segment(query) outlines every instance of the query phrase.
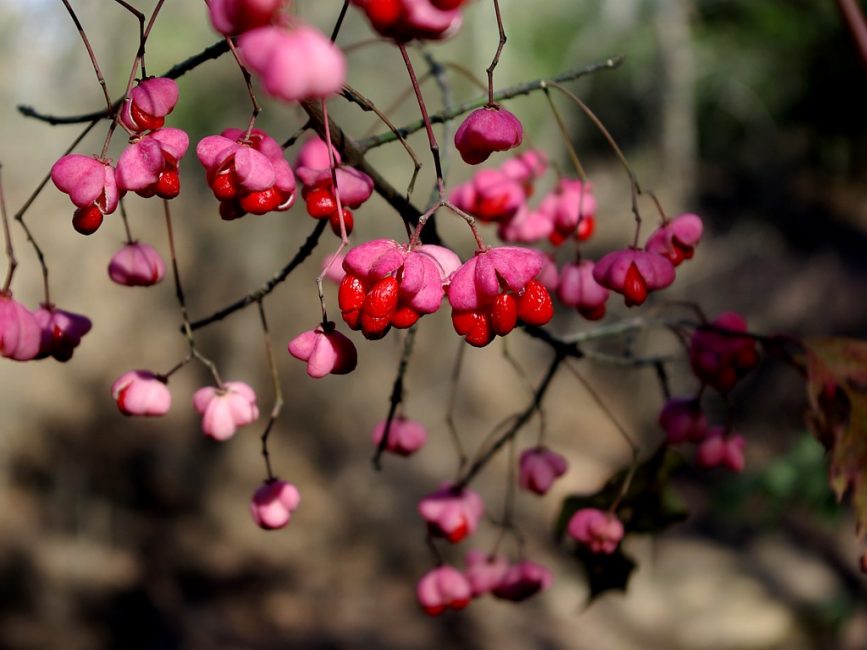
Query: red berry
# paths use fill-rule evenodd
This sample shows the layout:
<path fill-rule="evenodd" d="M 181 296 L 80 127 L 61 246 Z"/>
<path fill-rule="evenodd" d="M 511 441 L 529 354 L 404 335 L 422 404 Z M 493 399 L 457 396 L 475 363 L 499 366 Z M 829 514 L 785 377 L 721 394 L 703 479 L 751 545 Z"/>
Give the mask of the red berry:
<path fill-rule="evenodd" d="M 517 302 L 512 294 L 501 293 L 497 296 L 491 309 L 491 322 L 493 331 L 500 336 L 504 336 L 513 330 L 517 323 L 518 311 Z"/>
<path fill-rule="evenodd" d="M 605 302 L 599 305 L 591 308 L 583 307 L 578 307 L 578 312 L 585 318 L 592 321 L 599 320 L 603 318 L 606 312 L 606 307 Z"/>
<path fill-rule="evenodd" d="M 330 189 L 324 188 L 318 188 L 310 191 L 305 197 L 307 210 L 308 214 L 312 217 L 318 219 L 327 218 L 337 211 L 337 206 L 335 198 Z"/>
<path fill-rule="evenodd" d="M 233 199 L 238 195 L 238 182 L 234 172 L 227 170 L 216 176 L 210 184 L 213 192 L 216 198 L 221 201 L 225 201 Z"/>
<path fill-rule="evenodd" d="M 387 334 L 391 327 L 390 318 L 385 318 L 373 317 L 362 311 L 360 318 L 361 331 L 368 340 L 377 340 L 383 337 Z"/>
<path fill-rule="evenodd" d="M 245 216 L 246 212 L 241 207 L 237 200 L 232 200 L 230 201 L 223 201 L 220 203 L 219 210 L 220 215 L 223 220 L 233 220 Z"/>
<path fill-rule="evenodd" d="M 588 215 L 584 215 L 579 222 L 575 236 L 578 241 L 587 241 L 592 235 L 595 229 L 595 220 L 593 216 Z"/>
<path fill-rule="evenodd" d="M 416 323 L 420 318 L 420 314 L 409 306 L 402 306 L 396 310 L 391 319 L 391 325 L 399 329 L 405 329 L 410 327 Z"/>
<path fill-rule="evenodd" d="M 142 130 L 155 130 L 160 128 L 164 125 L 165 119 L 164 117 L 156 117 L 142 111 L 135 102 L 132 102 L 130 106 L 130 114 L 134 123 L 135 122 Z"/>
<path fill-rule="evenodd" d="M 457 333 L 463 336 L 468 343 L 476 347 L 483 347 L 492 341 L 495 335 L 491 326 L 489 315 L 479 310 L 469 310 L 465 311 L 453 311 L 452 316 L 453 325 Z"/>
<path fill-rule="evenodd" d="M 368 292 L 363 304 L 362 313 L 376 319 L 384 318 L 389 322 L 397 307 L 399 288 L 398 280 L 392 276 L 388 276 L 383 278 L 376 282 Z"/>
<path fill-rule="evenodd" d="M 280 203 L 280 193 L 274 186 L 266 190 L 256 192 L 252 192 L 241 197 L 240 202 L 242 209 L 253 214 L 262 215 L 275 209 Z"/>
<path fill-rule="evenodd" d="M 431 0 L 431 4 L 437 8 L 443 11 L 447 11 L 455 9 L 459 7 L 463 4 L 465 0 Z"/>
<path fill-rule="evenodd" d="M 338 303 L 341 310 L 346 311 L 360 310 L 365 302 L 366 290 L 364 284 L 361 279 L 356 276 L 351 274 L 346 274 L 340 284 L 338 292 Z"/>
<path fill-rule="evenodd" d="M 403 11 L 402 5 L 400 0 L 368 0 L 365 5 L 364 9 L 370 21 L 377 30 L 381 30 L 386 29 L 392 26 L 401 18 Z"/>
<path fill-rule="evenodd" d="M 165 199 L 171 199 L 177 197 L 180 191 L 179 173 L 175 170 L 173 171 L 165 171 L 160 174 L 155 187 L 155 192 L 158 197 Z"/>
<path fill-rule="evenodd" d="M 349 209 L 343 209 L 343 216 L 344 224 L 347 236 L 352 232 L 354 225 L 354 219 L 352 213 Z M 341 235 L 340 220 L 336 211 L 329 216 L 329 222 L 332 230 L 336 236 L 340 237 Z"/>
<path fill-rule="evenodd" d="M 96 205 L 91 205 L 84 208 L 79 208 L 75 210 L 72 222 L 74 229 L 78 232 L 84 235 L 89 235 L 94 233 L 100 226 L 103 220 L 103 214 Z"/>
<path fill-rule="evenodd" d="M 518 316 L 525 323 L 535 326 L 542 326 L 549 322 L 553 316 L 553 306 L 550 295 L 544 285 L 535 280 L 531 280 L 525 288 L 518 301 Z"/>
<path fill-rule="evenodd" d="M 647 289 L 646 282 L 634 262 L 632 262 L 626 274 L 624 283 L 623 292 L 626 306 L 636 306 L 641 304 L 646 300 L 647 294 Z"/>
<path fill-rule="evenodd" d="M 549 241 L 552 245 L 556 246 L 560 246 L 564 242 L 567 237 L 560 232 L 561 231 L 555 230 L 550 233 L 549 237 Z"/>

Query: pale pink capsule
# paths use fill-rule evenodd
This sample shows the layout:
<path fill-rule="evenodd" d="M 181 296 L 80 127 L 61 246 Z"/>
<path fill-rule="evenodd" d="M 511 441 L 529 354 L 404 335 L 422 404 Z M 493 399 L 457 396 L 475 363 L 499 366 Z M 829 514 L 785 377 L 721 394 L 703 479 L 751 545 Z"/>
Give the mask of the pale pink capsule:
<path fill-rule="evenodd" d="M 161 416 L 168 412 L 171 406 L 171 395 L 165 382 L 149 371 L 143 370 L 135 370 L 123 374 L 112 384 L 111 393 L 120 411 L 125 415 L 154 416 Z"/>
<path fill-rule="evenodd" d="M 517 117 L 507 110 L 497 106 L 480 108 L 474 111 L 467 117 L 456 131 L 454 141 L 456 147 L 460 153 L 463 160 L 469 164 L 478 164 L 486 160 L 494 152 L 506 151 L 520 145 L 523 138 L 523 128 Z"/>
<path fill-rule="evenodd" d="M 163 279 L 166 269 L 165 263 L 160 255 L 152 246 L 138 242 L 125 245 L 113 256 L 108 267 L 108 273 L 111 280 L 118 284 L 126 286 L 151 286 L 158 283 Z"/>
<path fill-rule="evenodd" d="M 700 241 L 703 231 L 703 225 L 699 216 L 694 214 L 684 214 L 673 219 L 656 230 L 648 239 L 645 246 L 647 251 L 656 253 L 665 257 L 675 266 L 693 257 L 695 248 Z"/>
<path fill-rule="evenodd" d="M 416 590 L 418 603 L 427 614 L 434 616 L 441 614 L 448 608 L 459 610 L 467 606 L 472 599 L 470 585 L 465 576 L 455 568 L 447 564 L 434 569 L 425 574 L 418 582 Z"/>
<path fill-rule="evenodd" d="M 35 358 L 39 352 L 42 335 L 41 328 L 34 315 L 23 305 L 13 299 L 11 294 L 0 291 L 0 353 L 3 357 L 18 361 L 26 361 Z"/>
<path fill-rule="evenodd" d="M 528 560 L 524 560 L 510 567 L 502 577 L 499 583 L 492 590 L 492 595 L 497 598 L 517 602 L 525 600 L 549 588 L 553 581 L 553 574 L 548 568 L 542 565 Z"/>
<path fill-rule="evenodd" d="M 699 442 L 705 438 L 707 427 L 707 420 L 697 399 L 693 398 L 670 398 L 664 405 L 659 415 L 659 425 L 666 432 L 668 444 L 678 444 L 686 441 Z"/>
<path fill-rule="evenodd" d="M 266 530 L 272 530 L 281 528 L 288 524 L 293 512 L 298 506 L 300 502 L 300 494 L 295 486 L 282 480 L 272 480 L 259 487 L 255 492 L 250 503 L 250 512 L 255 523 L 260 527 Z"/>
<path fill-rule="evenodd" d="M 314 378 L 320 378 L 330 374 L 342 375 L 353 371 L 357 364 L 357 351 L 352 341 L 334 328 L 334 322 L 328 322 L 325 327 L 321 325 L 312 330 L 305 331 L 296 337 L 289 343 L 288 350 L 295 358 L 307 362 L 307 374 Z"/>
<path fill-rule="evenodd" d="M 555 480 L 567 472 L 568 463 L 564 457 L 544 447 L 537 447 L 532 449 L 527 449 L 521 454 L 519 462 L 519 485 L 524 489 L 540 495 L 546 494 Z"/>
<path fill-rule="evenodd" d="M 417 421 L 404 418 L 399 416 L 394 419 L 388 429 L 388 437 L 385 449 L 392 453 L 403 456 L 408 456 L 416 452 L 427 442 L 427 431 L 423 424 Z M 380 446 L 387 424 L 385 420 L 378 423 L 373 429 L 372 438 L 374 445 Z"/>
<path fill-rule="evenodd" d="M 61 362 L 67 361 L 72 357 L 74 349 L 79 345 L 83 336 L 89 332 L 92 326 L 91 320 L 82 315 L 59 309 L 51 305 L 42 305 L 34 314 L 35 319 L 39 323 L 42 333 L 39 353 L 37 358 L 44 358 L 50 356 Z"/>
<path fill-rule="evenodd" d="M 172 79 L 161 77 L 151 77 L 143 80 L 131 90 L 120 110 L 119 121 L 131 131 L 138 132 L 158 129 L 163 126 L 165 116 L 172 112 L 178 100 L 179 94 L 177 83 Z"/>
<path fill-rule="evenodd" d="M 267 25 L 276 18 L 283 1 L 279 0 L 209 0 L 208 5 L 209 17 L 215 30 L 227 36 L 237 35 L 254 28 Z"/>
<path fill-rule="evenodd" d="M 428 529 L 431 535 L 445 538 L 452 543 L 456 543 L 475 532 L 484 510 L 484 505 L 480 496 L 475 492 L 467 488 L 459 489 L 450 484 L 446 483 L 438 490 L 424 497 L 418 504 L 418 511 L 428 524 Z"/>
<path fill-rule="evenodd" d="M 232 437 L 236 433 L 237 428 L 251 423 L 260 417 L 256 401 L 256 395 L 250 386 L 242 382 L 224 382 L 223 386 L 219 388 L 210 386 L 199 389 L 193 396 L 193 404 L 195 408 L 202 416 L 202 430 L 204 434 L 216 440 L 223 441 Z"/>
<path fill-rule="evenodd" d="M 464 574 L 471 587 L 471 593 L 474 598 L 479 597 L 489 592 L 498 586 L 510 568 L 508 560 L 502 555 L 492 555 L 475 549 L 468 552 L 465 558 L 465 567 Z"/>
<path fill-rule="evenodd" d="M 725 427 L 717 426 L 709 429 L 706 438 L 698 447 L 696 453 L 696 461 L 699 466 L 705 468 L 712 468 L 722 466 L 736 473 L 742 472 L 745 466 L 744 448 L 745 442 L 743 436 L 729 432 Z"/>
<path fill-rule="evenodd" d="M 625 534 L 623 524 L 612 514 L 593 508 L 585 508 L 577 511 L 568 522 L 567 531 L 571 537 L 588 548 L 591 552 L 596 553 L 610 554 L 614 552 Z"/>

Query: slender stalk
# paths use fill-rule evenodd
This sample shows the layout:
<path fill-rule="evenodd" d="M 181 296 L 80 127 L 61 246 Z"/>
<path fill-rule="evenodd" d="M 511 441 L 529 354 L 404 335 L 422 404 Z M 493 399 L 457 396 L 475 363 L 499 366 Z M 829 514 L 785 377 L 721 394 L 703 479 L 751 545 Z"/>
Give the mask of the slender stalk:
<path fill-rule="evenodd" d="M 537 388 L 531 402 L 524 411 L 517 416 L 514 423 L 500 436 L 490 448 L 476 459 L 458 483 L 457 487 L 466 487 L 506 443 L 510 441 L 523 427 L 539 407 L 553 379 L 565 358 L 562 354 L 557 353 L 540 384 Z"/>
<path fill-rule="evenodd" d="M 410 78 L 413 90 L 417 99 L 428 138 L 430 150 L 433 157 L 437 181 L 437 187 L 441 201 L 445 196 L 445 188 L 439 146 L 433 131 L 432 126 L 420 87 L 410 58 L 405 45 L 401 43 L 399 48 Z"/>
<path fill-rule="evenodd" d="M 145 55 L 145 45 L 146 41 L 145 32 L 145 15 L 123 0 L 113 0 L 135 16 L 139 24 L 139 49 L 137 54 L 141 62 L 142 78 L 147 77 L 144 57 Z"/>
<path fill-rule="evenodd" d="M 282 390 L 274 353 L 272 341 L 264 307 L 264 300 L 260 299 L 257 303 L 264 336 L 266 353 L 274 391 L 274 403 L 267 424 L 261 436 L 261 452 L 265 463 L 268 483 L 276 480 L 272 467 L 268 445 L 269 436 L 275 423 L 281 412 L 284 404 Z"/>
<path fill-rule="evenodd" d="M 269 294 L 278 286 L 299 266 L 310 256 L 315 249 L 322 233 L 328 224 L 327 220 L 318 220 L 314 229 L 292 259 L 287 264 L 260 287 L 225 307 L 220 309 L 208 316 L 190 323 L 190 329 L 194 331 L 221 320 L 263 298 Z"/>
<path fill-rule="evenodd" d="M 379 443 L 371 460 L 373 466 L 377 471 L 381 470 L 381 457 L 387 447 L 391 428 L 399 406 L 404 398 L 404 380 L 414 347 L 417 326 L 413 326 L 408 330 L 404 341 L 401 355 L 389 402 L 389 409 L 382 438 Z"/>
<path fill-rule="evenodd" d="M 241 60 L 237 50 L 231 38 L 227 36 L 225 39 L 228 47 L 239 68 L 244 80 L 252 106 L 251 116 L 244 137 L 245 140 L 249 139 L 257 118 L 261 111 L 261 107 L 257 101 L 252 85 L 252 77 L 248 70 Z"/>
<path fill-rule="evenodd" d="M 486 70 L 488 79 L 488 106 L 493 106 L 495 102 L 494 97 L 494 83 L 493 81 L 494 71 L 499 62 L 500 56 L 507 40 L 503 25 L 500 8 L 498 0 L 493 0 L 499 34 L 499 42 L 493 59 L 490 65 Z"/>
<path fill-rule="evenodd" d="M 467 457 L 459 436 L 455 420 L 455 410 L 458 392 L 460 372 L 465 354 L 466 345 L 461 341 L 459 344 L 458 351 L 452 371 L 450 379 L 450 389 L 446 415 L 446 421 L 455 450 L 458 457 L 458 464 L 457 471 L 458 477 L 462 473 L 467 462 Z"/>
<path fill-rule="evenodd" d="M 107 86 L 91 45 L 84 29 L 68 0 L 61 0 L 71 17 L 82 39 L 93 67 L 104 96 L 108 112 L 112 113 L 112 102 L 107 90 Z"/>
<path fill-rule="evenodd" d="M 130 229 L 128 216 L 123 198 L 120 198 L 119 201 L 120 209 L 122 220 L 124 227 L 126 236 L 127 244 L 133 244 L 135 241 L 132 234 Z"/>
<path fill-rule="evenodd" d="M 2 220 L 6 254 L 9 264 L 7 275 L 0 295 L 8 295 L 10 290 L 12 280 L 18 264 L 15 254 L 9 226 L 9 222 L 7 214 L 5 196 L 3 187 L 2 176 L 0 176 L 0 216 L 2 216 Z M 2 163 L 0 163 L 0 174 L 2 174 Z"/>
<path fill-rule="evenodd" d="M 349 5 L 349 0 L 344 0 L 344 2 L 333 29 L 330 37 L 331 43 L 335 42 L 343 24 Z"/>

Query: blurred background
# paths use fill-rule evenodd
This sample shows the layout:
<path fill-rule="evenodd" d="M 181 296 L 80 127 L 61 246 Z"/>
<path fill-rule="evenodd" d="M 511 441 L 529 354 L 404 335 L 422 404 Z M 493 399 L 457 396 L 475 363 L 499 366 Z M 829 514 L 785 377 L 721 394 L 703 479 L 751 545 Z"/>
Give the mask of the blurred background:
<path fill-rule="evenodd" d="M 527 557 L 551 567 L 557 577 L 551 590 L 519 606 L 485 598 L 460 613 L 429 619 L 415 605 L 414 582 L 432 565 L 415 503 L 456 470 L 445 420 L 458 341 L 446 312 L 424 318 L 407 376 L 405 414 L 429 426 L 430 443 L 413 459 L 386 458 L 382 472 L 372 470 L 370 430 L 385 415 L 402 341 L 397 332 L 373 344 L 359 339 L 359 369 L 350 376 L 310 380 L 284 346 L 319 318 L 314 276 L 337 242 L 327 232 L 319 249 L 266 303 L 287 403 L 270 443 L 275 472 L 301 489 L 302 503 L 286 530 L 264 533 L 250 521 L 247 501 L 265 476 L 256 424 L 222 445 L 203 438 L 189 397 L 211 379 L 195 364 L 172 377 L 173 409 L 160 420 L 124 418 L 109 398 L 112 380 L 132 368 L 165 372 L 187 353 L 171 281 L 143 291 L 111 284 L 105 268 L 125 236 L 116 214 L 90 239 L 73 232 L 69 200 L 49 185 L 25 216 L 50 264 L 52 296 L 58 307 L 89 315 L 95 325 L 70 362 L 0 363 L 0 647 L 14 649 L 538 648 L 603 650 L 858 649 L 867 645 L 867 614 L 852 519 L 827 491 L 823 450 L 803 429 L 804 382 L 790 369 L 769 360 L 733 393 L 734 421 L 748 440 L 746 474 L 685 472 L 676 485 L 691 518 L 655 537 L 631 537 L 625 549 L 640 564 L 626 593 L 607 593 L 587 608 L 588 587 L 578 565 L 551 533 L 563 496 L 596 491 L 630 456 L 617 428 L 569 372 L 559 374 L 545 402 L 547 444 L 569 458 L 571 469 L 545 499 L 519 493 L 514 509 Z M 672 289 L 652 302 L 697 300 L 711 317 L 726 309 L 740 310 L 757 333 L 864 336 L 867 329 L 867 123 L 866 76 L 833 1 L 609 0 L 602 2 L 500 0 L 509 41 L 496 74 L 497 86 L 509 86 L 624 53 L 623 66 L 570 84 L 615 134 L 644 186 L 656 190 L 670 214 L 695 211 L 705 219 L 706 237 Z M 26 103 L 50 114 L 69 115 L 99 109 L 102 96 L 81 42 L 61 2 L 8 0 L 0 4 L 0 158 L 9 213 L 16 212 L 81 129 L 26 120 L 14 108 Z M 222 223 L 192 149 L 182 164 L 182 195 L 173 203 L 181 273 L 192 318 L 204 317 L 263 283 L 293 255 L 314 226 L 301 205 L 288 212 Z M 509 362 L 502 341 L 466 352 L 454 418 L 466 447 L 473 451 L 500 420 L 525 406 L 551 357 L 549 349 L 517 332 L 508 338 Z M 555 96 L 599 199 L 597 233 L 584 252 L 593 259 L 632 240 L 629 184 L 604 140 L 573 106 Z M 247 122 L 250 102 L 236 66 L 225 56 L 179 78 L 181 100 L 166 124 L 186 129 L 192 140 Z M 653 370 L 627 370 L 587 360 L 580 368 L 648 456 L 663 438 L 655 423 L 662 400 Z M 266 414 L 273 396 L 258 315 L 249 309 L 199 333 L 200 349 L 217 363 L 224 378 L 251 383 Z M 108 0 L 73 1 L 114 97 L 122 94 L 138 43 L 133 17 Z M 351 50 L 348 80 L 400 124 L 418 119 L 412 100 L 390 109 L 409 86 L 397 51 L 377 42 Z M 202 3 L 167 2 L 147 47 L 148 72 L 155 75 L 215 42 Z M 464 27 L 453 40 L 427 48 L 439 62 L 458 63 L 482 79 L 498 41 L 491 3 L 477 0 L 466 5 Z M 523 121 L 528 145 L 543 148 L 563 174 L 572 174 L 563 144 L 542 94 L 507 103 Z M 168 255 L 160 204 L 133 196 L 126 199 L 134 235 Z M 356 240 L 404 236 L 400 220 L 376 197 L 356 213 Z M 42 296 L 40 268 L 17 225 L 15 297 L 34 308 Z M 260 126 L 282 141 L 305 122 L 301 111 L 261 96 Z M 409 181 L 413 165 L 397 145 L 373 150 L 369 159 L 401 190 Z M 494 518 L 502 510 L 508 460 L 492 462 L 476 484 Z M 355 138 L 382 130 L 373 117 L 335 99 L 333 116 Z M 299 1 L 301 18 L 328 32 L 342 3 Z M 410 140 L 425 164 L 413 200 L 423 206 L 434 182 L 425 139 L 420 133 Z M 465 256 L 473 246 L 463 223 L 439 218 L 442 237 Z M 372 32 L 353 8 L 338 41 L 343 47 L 368 41 Z M 664 355 L 681 351 L 673 337 L 640 335 L 635 349 Z M 479 89 L 449 67 L 452 102 L 476 97 Z M 577 314 L 559 313 L 551 329 L 566 336 L 589 327 Z M 675 394 L 695 390 L 683 361 L 671 366 Z M 448 183 L 461 183 L 473 172 L 449 151 Z M 105 133 L 100 125 L 76 150 L 98 152 Z M 536 443 L 540 424 L 533 420 L 519 438 L 518 450 Z M 486 523 L 472 542 L 490 549 L 498 530 Z M 432 110 L 443 106 L 438 88 L 424 87 Z M 556 182 L 550 172 L 537 188 L 539 197 Z M 446 554 L 458 565 L 470 542 Z M 610 322 L 628 314 L 612 300 Z M 119 134 L 111 147 L 115 160 L 125 142 Z M 153 0 L 133 3 L 149 13 Z"/>

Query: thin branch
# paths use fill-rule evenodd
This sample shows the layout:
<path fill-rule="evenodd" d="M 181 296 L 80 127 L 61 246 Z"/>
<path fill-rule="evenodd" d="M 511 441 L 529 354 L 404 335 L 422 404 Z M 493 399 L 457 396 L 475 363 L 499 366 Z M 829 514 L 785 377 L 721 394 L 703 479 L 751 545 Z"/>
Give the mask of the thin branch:
<path fill-rule="evenodd" d="M 576 80 L 584 76 L 601 71 L 617 68 L 624 60 L 623 56 L 618 55 L 583 67 L 570 70 L 549 79 L 540 79 L 520 84 L 500 90 L 494 93 L 495 102 L 529 94 L 543 89 L 547 85 L 553 82 L 562 83 Z M 475 109 L 485 106 L 488 100 L 487 94 L 470 101 L 429 116 L 431 123 L 441 123 L 455 119 Z M 356 144 L 362 153 L 372 149 L 396 140 L 396 136 L 389 132 L 363 139 Z M 425 128 L 424 120 L 419 120 L 397 129 L 399 133 L 405 137 Z"/>
<path fill-rule="evenodd" d="M 328 220 L 318 220 L 314 229 L 292 259 L 278 272 L 258 289 L 251 292 L 229 305 L 206 317 L 190 323 L 190 329 L 194 331 L 217 321 L 222 320 L 228 316 L 260 300 L 269 294 L 288 277 L 290 273 L 309 257 L 315 249 L 322 233 L 328 224 Z"/>
<path fill-rule="evenodd" d="M 2 216 L 3 234 L 4 232 L 6 254 L 9 262 L 9 266 L 5 282 L 2 290 L 0 294 L 8 296 L 15 270 L 18 265 L 13 246 L 6 207 L 5 197 L 2 180 L 0 176 L 0 216 Z M 2 172 L 2 163 L 0 163 L 0 172 Z"/>
<path fill-rule="evenodd" d="M 844 21 L 853 39 L 857 48 L 863 65 L 867 68 L 867 23 L 861 10 L 858 4 L 855 0 L 837 0 L 837 5 L 844 19 Z"/>
<path fill-rule="evenodd" d="M 98 63 L 91 45 L 84 29 L 68 0 L 61 0 L 71 17 L 82 39 L 93 67 L 105 99 L 108 113 L 112 112 L 112 103 L 107 88 L 105 80 Z"/>
<path fill-rule="evenodd" d="M 496 18 L 499 34 L 499 39 L 498 46 L 492 61 L 486 71 L 488 80 L 488 105 L 493 106 L 495 102 L 494 95 L 494 84 L 493 79 L 494 71 L 499 62 L 500 56 L 507 40 L 503 25 L 500 8 L 498 0 L 493 0 Z"/>
<path fill-rule="evenodd" d="M 543 379 L 537 388 L 531 402 L 520 415 L 518 415 L 511 427 L 502 434 L 487 451 L 474 461 L 464 476 L 455 487 L 462 488 L 469 484 L 475 477 L 497 453 L 500 449 L 514 437 L 530 419 L 539 407 L 557 371 L 566 357 L 558 352 L 548 369 Z"/>
<path fill-rule="evenodd" d="M 390 431 L 399 406 L 404 398 L 404 379 L 413 350 L 417 328 L 413 326 L 408 330 L 403 346 L 397 373 L 393 385 L 389 403 L 389 409 L 382 437 L 372 458 L 372 464 L 377 471 L 381 470 L 381 457 L 387 447 Z"/>
<path fill-rule="evenodd" d="M 265 312 L 263 299 L 258 299 L 258 309 L 264 336 L 266 352 L 275 396 L 273 406 L 265 429 L 261 436 L 261 451 L 266 467 L 267 479 L 270 483 L 276 479 L 272 468 L 268 446 L 269 435 L 282 410 L 284 403 L 279 374 L 275 359 L 272 340 Z"/>

